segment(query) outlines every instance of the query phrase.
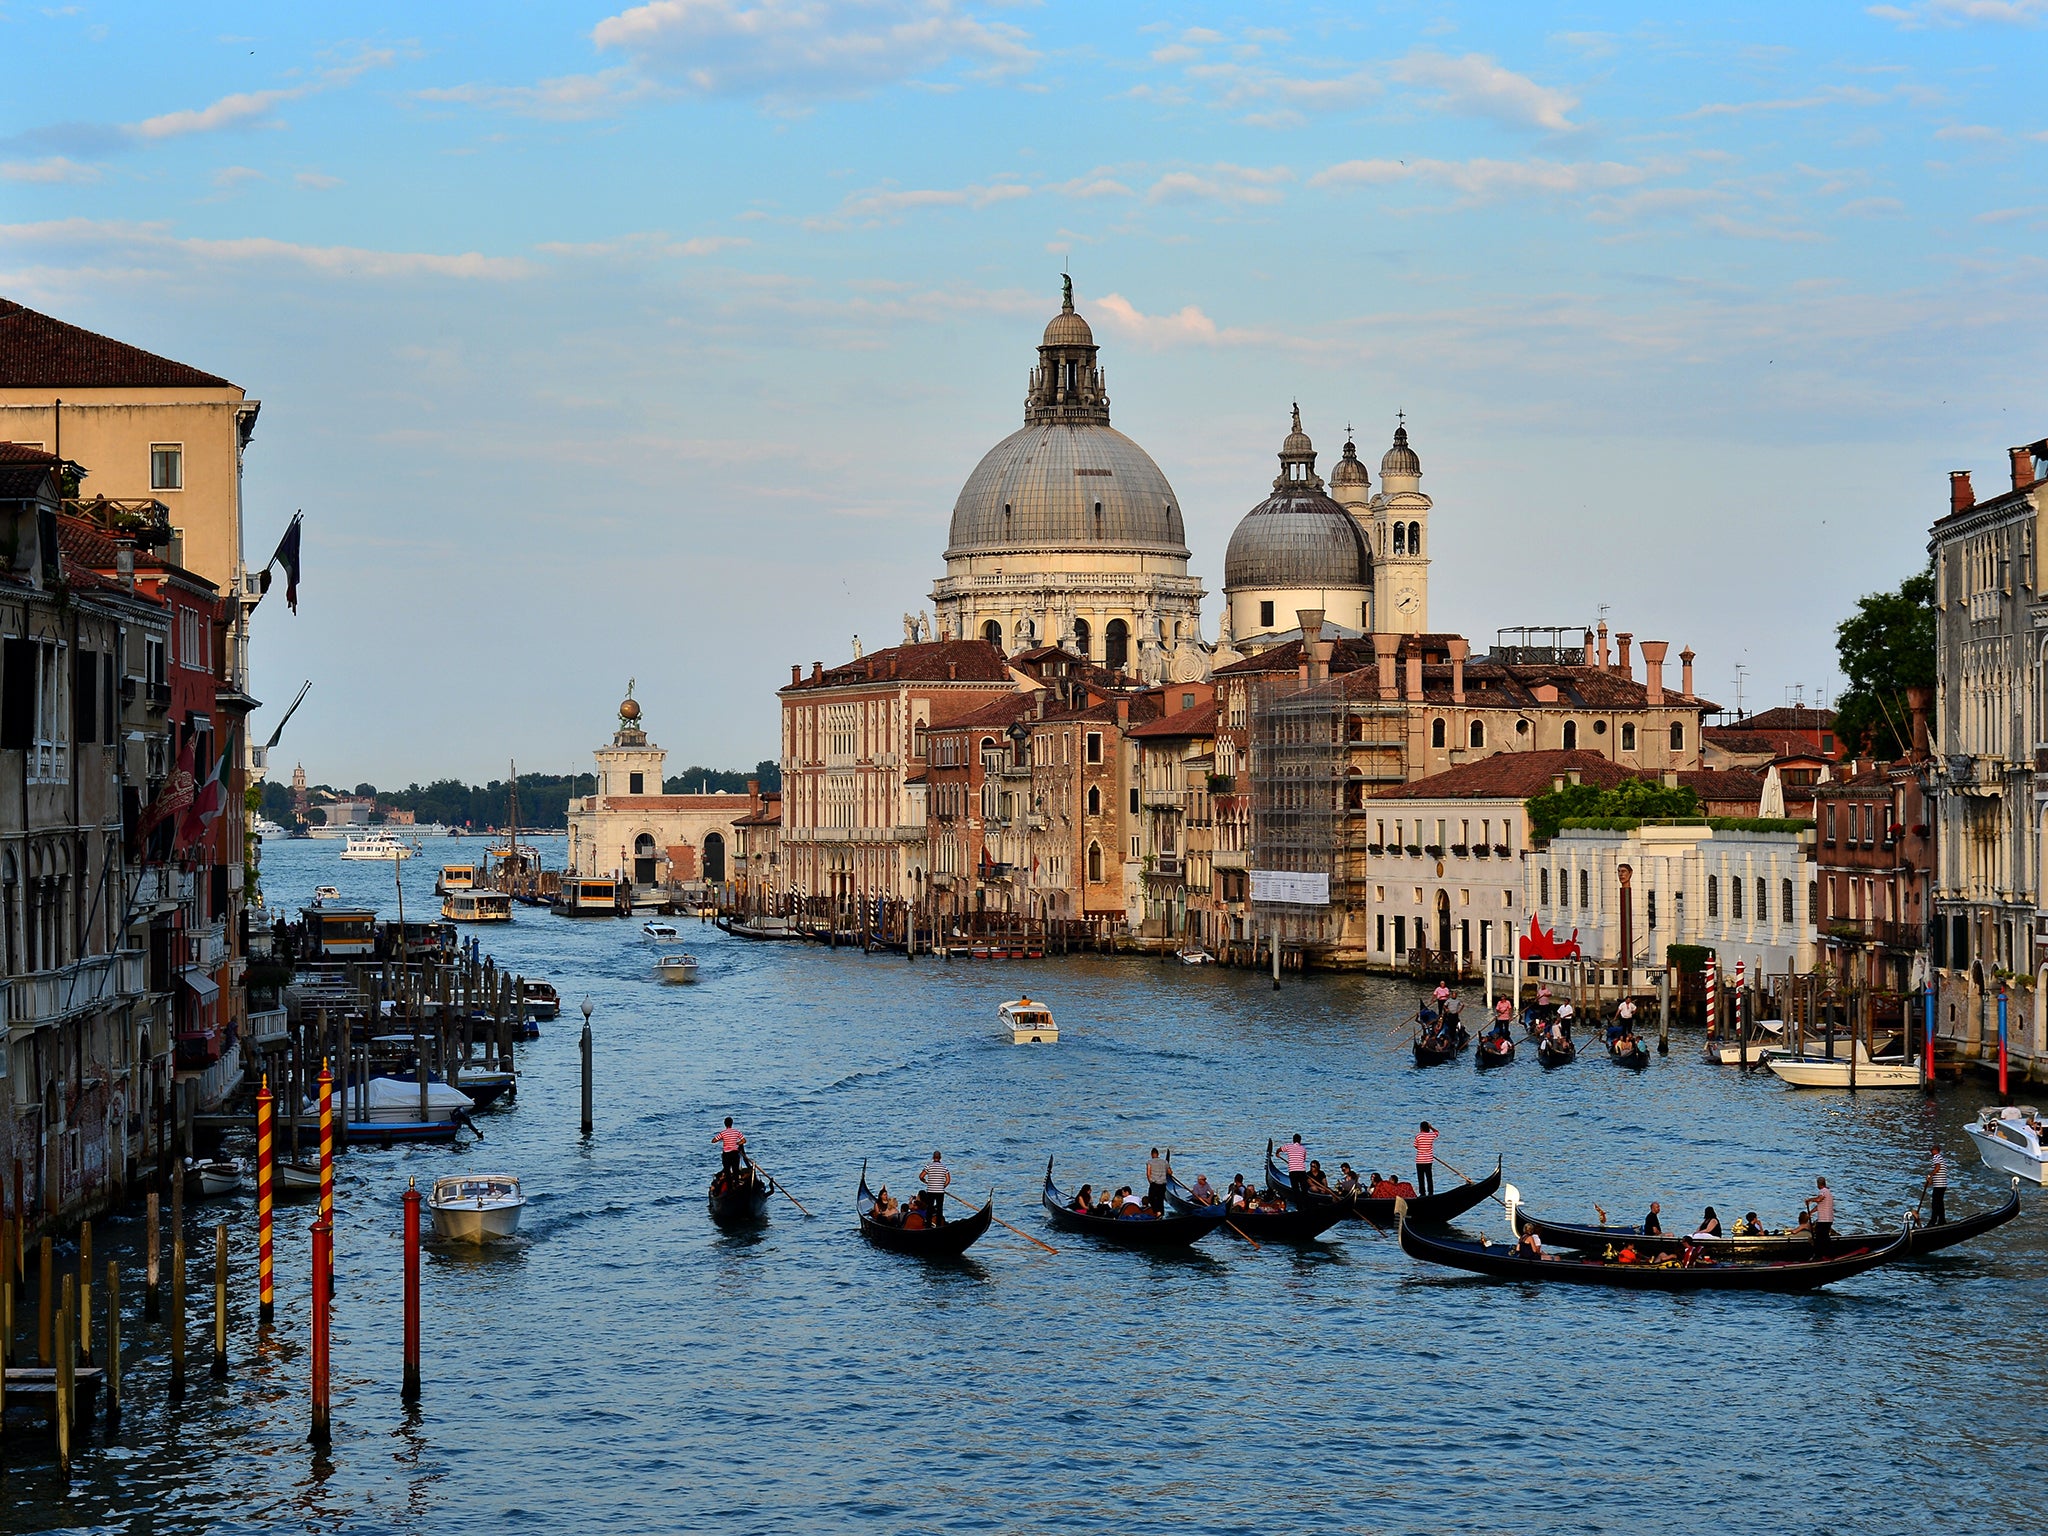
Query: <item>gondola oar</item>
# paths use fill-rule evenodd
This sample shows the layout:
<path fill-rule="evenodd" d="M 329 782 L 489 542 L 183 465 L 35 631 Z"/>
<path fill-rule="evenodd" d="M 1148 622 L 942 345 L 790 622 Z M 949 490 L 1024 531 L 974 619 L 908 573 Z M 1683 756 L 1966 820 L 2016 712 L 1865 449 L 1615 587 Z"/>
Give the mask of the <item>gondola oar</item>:
<path fill-rule="evenodd" d="M 1059 1250 L 1006 1221 L 991 1214 L 991 1220 L 1048 1252 L 1057 1255 Z"/>
<path fill-rule="evenodd" d="M 1475 1182 L 1446 1160 L 1437 1157 L 1435 1161 L 1440 1165 L 1447 1168 L 1467 1184 Z M 1487 1198 L 1493 1199 L 1505 1209 L 1506 1205 L 1497 1192 L 1489 1194 Z"/>
<path fill-rule="evenodd" d="M 797 1209 L 808 1218 L 812 1218 L 812 1214 L 767 1170 L 749 1155 L 747 1160 L 750 1167 L 769 1179 L 776 1191 L 784 1194 Z"/>
<path fill-rule="evenodd" d="M 1224 1224 L 1246 1241 L 1256 1250 L 1261 1250 L 1263 1246 L 1237 1225 L 1225 1218 Z"/>

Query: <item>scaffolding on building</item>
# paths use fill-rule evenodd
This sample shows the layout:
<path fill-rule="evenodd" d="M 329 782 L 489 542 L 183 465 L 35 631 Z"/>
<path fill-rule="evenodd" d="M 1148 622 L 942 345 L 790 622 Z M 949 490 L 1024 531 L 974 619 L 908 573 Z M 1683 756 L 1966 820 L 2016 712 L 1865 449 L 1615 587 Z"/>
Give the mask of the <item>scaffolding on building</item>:
<path fill-rule="evenodd" d="M 1347 701 L 1338 682 L 1309 683 L 1285 676 L 1255 680 L 1250 691 L 1250 777 L 1254 871 L 1327 876 L 1329 892 L 1328 906 L 1254 900 L 1253 907 L 1261 934 L 1308 955 L 1334 947 L 1340 939 L 1344 913 L 1354 905 L 1355 862 L 1347 856 L 1347 783 L 1350 757 Z"/>

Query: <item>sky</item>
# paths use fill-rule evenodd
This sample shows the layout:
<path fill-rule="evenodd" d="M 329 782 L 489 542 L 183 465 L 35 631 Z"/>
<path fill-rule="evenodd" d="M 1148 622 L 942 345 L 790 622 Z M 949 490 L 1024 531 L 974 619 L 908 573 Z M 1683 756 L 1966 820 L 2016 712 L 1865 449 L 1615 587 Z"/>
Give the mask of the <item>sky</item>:
<path fill-rule="evenodd" d="M 1102 347 L 1116 425 L 1150 451 L 1179 493 L 1213 638 L 1229 530 L 1268 490 L 1293 401 L 1329 467 L 1349 425 L 1373 465 L 1403 410 L 1433 499 L 1432 626 L 1488 643 L 1507 625 L 1595 623 L 1697 650 L 1701 693 L 1757 709 L 1837 689 L 1832 630 L 1858 597 L 1918 570 L 1955 467 L 2003 486 L 2007 448 L 2048 435 L 2039 364 L 2048 214 L 2048 0 L 1701 6 L 973 4 L 962 0 L 659 0 L 642 5 L 111 6 L 0 1 L 0 54 L 17 62 L 0 105 L 0 295 L 229 377 L 264 402 L 245 476 L 251 563 L 303 508 L 305 580 L 297 616 L 270 601 L 255 616 L 256 729 L 313 681 L 276 757 L 327 783 L 584 770 L 630 679 L 671 765 L 747 766 L 780 750 L 776 690 L 790 668 L 900 641 L 904 613 L 929 608 L 954 497 L 984 451 L 1021 424 L 1025 378 L 1065 268 Z"/>

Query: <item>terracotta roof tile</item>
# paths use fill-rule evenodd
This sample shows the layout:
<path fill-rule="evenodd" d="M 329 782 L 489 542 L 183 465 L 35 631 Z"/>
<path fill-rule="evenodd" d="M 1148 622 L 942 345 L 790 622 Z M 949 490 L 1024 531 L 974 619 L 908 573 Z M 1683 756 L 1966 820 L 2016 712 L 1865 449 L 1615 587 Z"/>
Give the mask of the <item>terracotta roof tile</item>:
<path fill-rule="evenodd" d="M 175 387 L 185 386 L 232 387 L 230 381 L 29 309 L 13 301 L 0 299 L 0 387 L 30 388 Z"/>
<path fill-rule="evenodd" d="M 1000 682 L 1010 679 L 1010 668 L 1001 654 L 982 640 L 958 640 L 909 644 L 876 651 L 824 671 L 818 680 L 808 675 L 782 690 L 789 691 L 898 682 Z"/>
<path fill-rule="evenodd" d="M 1604 788 L 1612 787 L 1631 777 L 1644 777 L 1590 750 L 1546 750 L 1531 752 L 1504 752 L 1376 793 L 1373 799 L 1505 798 L 1524 799 L 1551 792 L 1555 775 L 1577 770 L 1582 782 Z"/>
<path fill-rule="evenodd" d="M 1218 726 L 1219 706 L 1213 701 L 1195 708 L 1182 710 L 1133 727 L 1128 733 L 1131 737 L 1146 739 L 1171 739 L 1213 734 Z"/>

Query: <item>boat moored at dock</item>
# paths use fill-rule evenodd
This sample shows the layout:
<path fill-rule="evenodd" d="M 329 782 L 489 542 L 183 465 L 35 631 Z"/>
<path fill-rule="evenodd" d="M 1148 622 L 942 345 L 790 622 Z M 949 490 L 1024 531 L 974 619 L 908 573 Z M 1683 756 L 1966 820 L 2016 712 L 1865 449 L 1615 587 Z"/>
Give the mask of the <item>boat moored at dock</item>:
<path fill-rule="evenodd" d="M 435 893 L 443 895 L 460 890 L 464 891 L 474 889 L 477 883 L 477 870 L 474 864 L 452 864 L 442 866 Z"/>
<path fill-rule="evenodd" d="M 1809 1049 L 1805 1054 L 1773 1053 L 1764 1059 L 1769 1070 L 1792 1088 L 1914 1089 L 1923 1086 L 1922 1068 L 1902 1055 L 1872 1056 L 1859 1039 L 1841 1054 L 1819 1054 Z"/>
<path fill-rule="evenodd" d="M 569 917 L 615 917 L 623 915 L 628 909 L 628 902 L 622 898 L 621 882 L 609 877 L 601 878 L 565 877 L 561 880 L 558 894 L 550 909 L 554 914 Z"/>

